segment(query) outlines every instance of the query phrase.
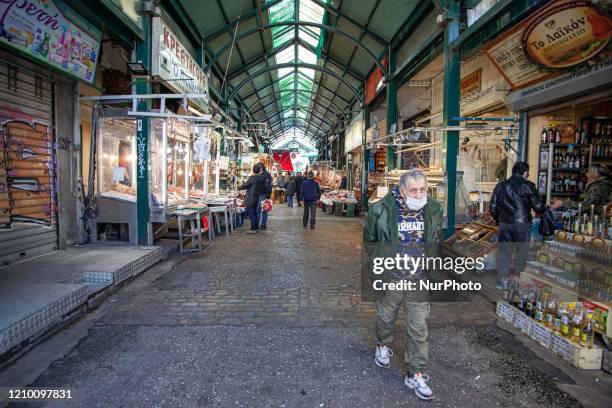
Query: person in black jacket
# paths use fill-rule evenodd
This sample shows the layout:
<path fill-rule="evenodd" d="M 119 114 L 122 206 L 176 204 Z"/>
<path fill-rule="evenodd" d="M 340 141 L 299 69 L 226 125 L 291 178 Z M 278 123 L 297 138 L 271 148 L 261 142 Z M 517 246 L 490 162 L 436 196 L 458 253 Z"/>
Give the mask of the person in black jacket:
<path fill-rule="evenodd" d="M 490 206 L 490 211 L 499 227 L 498 244 L 498 250 L 496 255 L 498 272 L 498 289 L 503 289 L 505 280 L 508 276 L 510 270 L 518 274 L 525 268 L 528 257 L 532 216 L 531 210 L 541 213 L 546 212 L 546 206 L 542 201 L 534 183 L 528 181 L 529 165 L 524 162 L 517 162 L 512 169 L 512 176 L 508 179 L 499 183 L 495 188 L 492 195 Z M 557 208 L 559 204 L 555 203 L 553 208 Z"/>
<path fill-rule="evenodd" d="M 298 172 L 295 177 L 296 186 L 296 190 L 298 207 L 301 207 L 301 199 L 302 201 L 301 194 L 301 186 L 304 180 L 301 173 L 299 172 Z"/>
<path fill-rule="evenodd" d="M 285 193 L 287 198 L 288 208 L 293 208 L 294 196 L 296 192 L 296 183 L 294 178 L 292 175 L 288 175 L 288 180 L 285 185 Z"/>
<path fill-rule="evenodd" d="M 260 170 L 260 174 L 264 183 L 263 189 L 260 192 L 259 197 L 258 216 L 260 220 L 260 230 L 267 230 L 268 212 L 262 212 L 262 202 L 267 199 L 271 199 L 272 188 L 273 182 L 271 174 L 267 171 L 263 163 L 258 163 Z"/>
<path fill-rule="evenodd" d="M 246 194 L 245 198 L 246 202 L 247 210 L 251 225 L 250 230 L 246 233 L 251 234 L 259 233 L 259 218 L 258 209 L 260 206 L 259 198 L 260 194 L 264 189 L 264 182 L 259 165 L 254 165 L 252 169 L 253 173 L 244 184 L 238 187 L 238 190 L 246 190 Z"/>
<path fill-rule="evenodd" d="M 306 228 L 310 219 L 310 225 L 311 229 L 315 229 L 316 217 L 316 211 L 317 203 L 321 196 L 321 190 L 318 182 L 314 180 L 314 174 L 311 170 L 308 174 L 308 179 L 303 182 L 301 186 L 301 193 L 304 203 L 303 227 Z"/>

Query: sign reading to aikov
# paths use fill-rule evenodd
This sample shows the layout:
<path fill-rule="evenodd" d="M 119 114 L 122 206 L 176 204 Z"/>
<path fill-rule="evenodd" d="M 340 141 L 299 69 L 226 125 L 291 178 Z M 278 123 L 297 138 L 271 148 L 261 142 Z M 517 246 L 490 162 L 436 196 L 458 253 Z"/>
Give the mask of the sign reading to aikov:
<path fill-rule="evenodd" d="M 208 78 L 206 74 L 198 64 L 193 57 L 161 18 L 155 17 L 153 21 L 152 68 L 152 75 L 157 76 L 164 81 L 167 86 L 179 93 L 208 94 Z M 193 100 L 200 108 L 206 110 L 208 105 L 208 99 L 198 99 Z"/>
<path fill-rule="evenodd" d="M 605 48 L 609 42 L 612 31 L 612 24 L 609 18 L 594 5 L 586 1 L 576 1 L 561 4 L 546 10 L 532 21 L 523 33 L 522 42 L 529 58 L 535 63 L 548 69 L 566 69 L 580 64 L 592 58 Z"/>
<path fill-rule="evenodd" d="M 48 64 L 82 80 L 89 83 L 94 82 L 96 64 L 98 59 L 102 33 L 68 7 L 61 0 L 0 0 L 0 41 L 38 60 Z"/>

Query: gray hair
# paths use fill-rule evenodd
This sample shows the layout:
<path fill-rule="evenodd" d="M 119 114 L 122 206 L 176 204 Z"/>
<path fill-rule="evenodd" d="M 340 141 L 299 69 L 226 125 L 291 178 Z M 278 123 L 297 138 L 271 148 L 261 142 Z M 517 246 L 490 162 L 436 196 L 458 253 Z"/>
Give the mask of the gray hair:
<path fill-rule="evenodd" d="M 419 180 L 425 180 L 425 186 L 428 187 L 428 183 L 427 176 L 419 169 L 414 168 L 401 175 L 399 183 L 401 188 L 407 188 L 410 182 L 415 182 Z"/>

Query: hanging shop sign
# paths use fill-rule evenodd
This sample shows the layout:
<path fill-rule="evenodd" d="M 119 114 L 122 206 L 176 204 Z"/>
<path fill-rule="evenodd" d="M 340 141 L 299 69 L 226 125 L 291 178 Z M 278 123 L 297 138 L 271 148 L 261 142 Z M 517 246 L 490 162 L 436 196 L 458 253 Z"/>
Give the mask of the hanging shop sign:
<path fill-rule="evenodd" d="M 583 68 L 566 73 L 509 93 L 505 99 L 505 103 L 511 111 L 522 111 L 545 105 L 557 100 L 561 100 L 571 98 L 576 95 L 592 92 L 603 87 L 612 85 L 612 56 L 593 65 L 588 65 Z"/>
<path fill-rule="evenodd" d="M 593 58 L 608 45 L 612 31 L 612 23 L 608 17 L 592 4 L 586 1 L 575 1 L 557 5 L 539 14 L 532 20 L 523 33 L 522 41 L 528 56 L 535 64 L 552 69 L 567 69 L 583 63 Z"/>
<path fill-rule="evenodd" d="M 52 66 L 90 84 L 94 83 L 96 65 L 98 61 L 102 32 L 95 28 L 60 0 L 0 0 L 0 42 L 29 56 Z"/>
<path fill-rule="evenodd" d="M 567 69 L 594 59 L 608 44 L 611 31 L 610 19 L 594 5 L 585 1 L 578 2 L 553 2 L 535 16 L 522 22 L 486 47 L 485 52 L 514 90 L 560 74 L 552 70 Z"/>
<path fill-rule="evenodd" d="M 164 21 L 159 17 L 153 17 L 152 66 L 152 75 L 156 76 L 165 81 L 165 85 L 172 89 L 178 93 L 189 93 L 208 94 L 208 77 L 185 47 Z M 197 98 L 191 100 L 202 109 L 206 111 L 209 103 L 208 98 Z"/>
<path fill-rule="evenodd" d="M 460 82 L 460 95 L 462 99 L 473 93 L 477 92 L 481 90 L 481 85 L 482 69 L 478 69 L 462 78 Z"/>
<path fill-rule="evenodd" d="M 382 85 L 383 77 L 383 73 L 380 67 L 376 66 L 376 67 L 370 76 L 366 81 L 365 88 L 365 94 L 364 103 L 367 105 L 371 103 L 375 99 L 377 91 Z M 386 69 L 388 69 L 388 58 L 386 55 L 381 61 L 381 65 Z"/>

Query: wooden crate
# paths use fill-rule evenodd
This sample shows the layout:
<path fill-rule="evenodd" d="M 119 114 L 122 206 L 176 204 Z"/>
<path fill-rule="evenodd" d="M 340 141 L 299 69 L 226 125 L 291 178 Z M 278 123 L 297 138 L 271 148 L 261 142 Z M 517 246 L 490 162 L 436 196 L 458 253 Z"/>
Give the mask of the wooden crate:
<path fill-rule="evenodd" d="M 515 309 L 514 317 L 513 326 L 519 329 L 520 331 L 529 336 L 531 332 L 531 328 L 533 321 L 533 319 L 520 311 Z"/>
<path fill-rule="evenodd" d="M 552 333 L 551 340 L 551 350 L 557 354 L 558 356 L 574 366 L 581 369 L 600 369 L 602 366 L 602 349 L 595 346 L 591 348 L 582 347 L 557 333 Z"/>
<path fill-rule="evenodd" d="M 514 320 L 515 308 L 511 305 L 505 301 L 501 300 L 499 300 L 497 304 L 496 314 L 504 320 L 511 324 L 512 324 Z"/>
<path fill-rule="evenodd" d="M 551 344 L 552 336 L 553 332 L 546 326 L 535 321 L 532 321 L 531 329 L 529 336 L 530 337 L 541 345 L 546 348 L 550 348 Z"/>

